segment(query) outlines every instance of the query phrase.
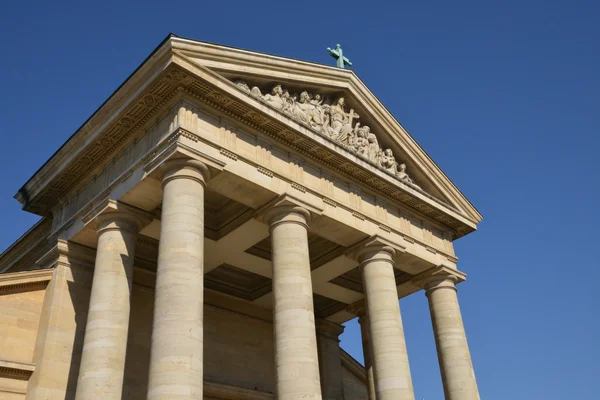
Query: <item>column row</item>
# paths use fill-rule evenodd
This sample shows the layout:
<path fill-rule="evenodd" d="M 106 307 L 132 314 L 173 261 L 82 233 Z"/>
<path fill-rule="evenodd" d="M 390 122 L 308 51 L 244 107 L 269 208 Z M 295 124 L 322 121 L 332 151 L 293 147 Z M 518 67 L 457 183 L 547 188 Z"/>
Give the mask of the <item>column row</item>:
<path fill-rule="evenodd" d="M 203 399 L 204 190 L 211 173 L 203 163 L 188 159 L 173 159 L 161 166 L 163 194 L 147 399 L 154 400 L 179 399 Z M 272 244 L 273 295 L 276 389 L 277 400 L 321 400 L 321 391 L 308 241 L 308 226 L 312 215 L 306 208 L 287 202 L 273 205 L 263 217 L 269 225 Z M 76 396 L 77 400 L 97 398 L 121 399 L 127 342 L 133 262 L 137 232 L 148 222 L 142 213 L 125 211 L 114 207 L 96 217 L 98 242 L 95 268 Z M 370 243 L 356 251 L 362 275 L 365 297 L 364 313 L 360 318 L 369 386 L 369 400 L 415 400 L 395 281 L 394 266 L 395 250 L 390 246 Z M 426 285 L 447 399 L 479 399 L 457 300 L 454 284 L 451 278 L 427 279 Z"/>
<path fill-rule="evenodd" d="M 363 307 L 354 307 L 353 312 L 358 315 L 362 338 L 364 362 L 369 400 L 394 399 L 414 399 L 402 325 L 398 307 L 398 313 L 391 311 L 392 294 L 385 296 L 386 291 L 392 291 L 392 273 L 380 263 L 389 259 L 388 255 L 379 253 L 373 249 L 370 256 L 363 260 L 363 282 L 366 291 Z M 419 276 L 414 280 L 423 286 L 428 299 L 445 396 L 446 400 L 479 400 L 480 398 L 456 292 L 456 284 L 462 276 L 459 272 L 446 267 L 437 267 Z M 377 251 L 391 254 L 390 250 L 384 247 Z M 377 308 L 385 301 L 389 301 L 388 307 Z M 370 264 L 378 259 L 378 264 Z M 377 292 L 374 296 L 369 290 Z"/>

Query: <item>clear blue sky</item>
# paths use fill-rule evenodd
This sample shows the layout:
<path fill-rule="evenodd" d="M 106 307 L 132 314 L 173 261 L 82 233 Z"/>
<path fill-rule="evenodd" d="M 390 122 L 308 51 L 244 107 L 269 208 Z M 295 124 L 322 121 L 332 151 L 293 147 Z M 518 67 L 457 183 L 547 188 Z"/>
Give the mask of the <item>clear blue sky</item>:
<path fill-rule="evenodd" d="M 0 153 L 3 182 L 0 186 L 0 248 L 6 248 L 37 219 L 21 210 L 12 195 L 149 54 L 169 32 L 191 38 L 322 63 L 334 63 L 324 48 L 340 42 L 359 76 L 484 215 L 479 231 L 456 242 L 460 268 L 470 275 L 467 282 L 459 286 L 459 296 L 482 398 L 486 400 L 527 399 L 596 399 L 600 397 L 600 339 L 598 228 L 599 183 L 600 1 L 493 1 L 367 2 L 339 1 L 213 2 L 180 0 L 176 2 L 72 2 L 5 2 L 0 13 L 0 34 L 4 39 L 0 67 L 0 119 L 3 142 Z M 400 301 L 417 399 L 442 400 L 443 396 L 426 298 L 422 293 Z M 362 359 L 357 323 L 349 323 L 341 344 L 358 359 Z"/>

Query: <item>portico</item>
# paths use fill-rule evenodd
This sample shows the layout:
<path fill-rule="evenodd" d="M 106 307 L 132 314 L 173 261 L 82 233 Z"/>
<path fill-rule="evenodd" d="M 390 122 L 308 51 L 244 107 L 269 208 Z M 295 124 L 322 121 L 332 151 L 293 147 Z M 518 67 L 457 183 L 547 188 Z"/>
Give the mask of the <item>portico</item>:
<path fill-rule="evenodd" d="M 217 387 L 231 381 L 252 392 L 234 398 L 325 399 L 415 400 L 399 299 L 423 290 L 428 298 L 447 400 L 479 399 L 455 287 L 466 278 L 458 269 L 452 241 L 475 230 L 481 216 L 359 80 L 354 72 L 170 37 L 120 89 L 79 135 L 83 144 L 64 147 L 17 195 L 26 209 L 52 218 L 47 235 L 57 242 L 94 256 L 88 264 L 93 273 L 75 398 L 125 398 L 132 345 L 134 286 L 149 290 L 151 316 L 146 352 L 148 379 L 134 384 L 151 400 L 227 398 Z M 212 306 L 272 324 L 272 364 L 246 382 L 242 376 L 221 381 L 213 376 L 218 361 L 204 353 L 217 347 L 212 324 L 207 326 L 204 313 Z M 358 316 L 361 322 L 366 368 L 361 379 L 365 393 L 354 395 L 346 385 L 337 337 L 343 330 L 341 324 Z M 38 378 L 50 372 L 43 361 L 51 352 L 41 355 L 29 391 L 50 394 L 49 386 Z M 55 266 L 68 250 L 48 255 L 43 262 Z M 68 386 L 69 375 L 56 377 L 59 386 Z M 305 92 L 300 101 L 288 100 L 291 93 Z M 250 383 L 265 380 L 265 389 Z M 61 162 L 68 152 L 70 163 Z"/>

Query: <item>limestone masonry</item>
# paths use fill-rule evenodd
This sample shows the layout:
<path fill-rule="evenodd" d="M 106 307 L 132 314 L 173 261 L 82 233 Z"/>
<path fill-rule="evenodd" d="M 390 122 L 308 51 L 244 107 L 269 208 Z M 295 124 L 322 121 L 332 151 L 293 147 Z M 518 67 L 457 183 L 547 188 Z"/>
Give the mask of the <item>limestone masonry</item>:
<path fill-rule="evenodd" d="M 446 400 L 477 400 L 479 396 L 455 287 L 467 277 L 458 269 L 452 241 L 476 230 L 481 215 L 352 71 L 185 39 L 170 35 L 102 106 L 15 195 L 25 210 L 43 218 L 0 256 L 0 399 L 80 400 L 97 399 L 142 399 L 415 400 L 398 299 L 417 292 L 428 297 Z M 361 327 L 365 367 L 339 348 L 342 324 L 358 316 Z"/>

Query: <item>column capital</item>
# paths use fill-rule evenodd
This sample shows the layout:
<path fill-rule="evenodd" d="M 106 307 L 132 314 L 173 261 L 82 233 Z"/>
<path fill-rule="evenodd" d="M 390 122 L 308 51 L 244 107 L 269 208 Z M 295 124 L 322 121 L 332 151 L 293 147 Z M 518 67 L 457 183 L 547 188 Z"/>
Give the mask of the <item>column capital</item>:
<path fill-rule="evenodd" d="M 443 265 L 439 265 L 428 270 L 416 276 L 412 280 L 413 282 L 426 290 L 427 296 L 432 291 L 441 288 L 447 288 L 456 290 L 456 284 L 466 280 L 466 274 L 453 268 Z"/>
<path fill-rule="evenodd" d="M 201 183 L 204 187 L 211 176 L 210 170 L 206 164 L 198 160 L 183 157 L 181 158 L 172 158 L 165 161 L 157 168 L 161 174 L 163 187 L 168 182 L 175 179 L 191 179 Z"/>
<path fill-rule="evenodd" d="M 92 226 L 99 233 L 109 230 L 125 230 L 136 234 L 147 225 L 151 223 L 153 219 L 150 213 L 124 203 L 111 199 L 106 199 L 82 217 L 82 220 L 85 226 Z"/>
<path fill-rule="evenodd" d="M 393 262 L 396 254 L 405 252 L 406 248 L 403 244 L 377 234 L 359 242 L 349 248 L 346 252 L 346 256 L 357 261 L 362 262 L 376 258 L 381 257 L 381 253 L 389 255 L 385 257 Z"/>
<path fill-rule="evenodd" d="M 339 341 L 339 337 L 344 331 L 345 327 L 341 325 L 335 323 L 324 319 L 316 319 L 315 321 L 317 334 L 331 338 Z"/>
<path fill-rule="evenodd" d="M 254 218 L 269 225 L 271 229 L 278 224 L 285 222 L 298 223 L 303 225 L 307 228 L 313 216 L 322 214 L 323 208 L 318 205 L 312 204 L 298 197 L 288 193 L 285 193 L 258 209 L 255 214 Z"/>

